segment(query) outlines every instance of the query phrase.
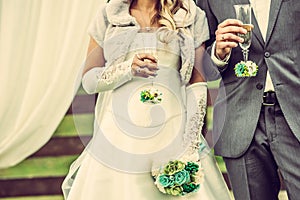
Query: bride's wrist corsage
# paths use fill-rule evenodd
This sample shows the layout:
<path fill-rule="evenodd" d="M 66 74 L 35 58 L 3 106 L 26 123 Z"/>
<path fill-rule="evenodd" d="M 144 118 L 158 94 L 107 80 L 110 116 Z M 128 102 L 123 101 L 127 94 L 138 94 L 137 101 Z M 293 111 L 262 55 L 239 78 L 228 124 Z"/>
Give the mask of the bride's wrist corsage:
<path fill-rule="evenodd" d="M 183 196 L 195 192 L 200 188 L 200 184 L 204 181 L 204 175 L 203 170 L 201 166 L 201 161 L 193 162 L 185 162 L 178 160 L 174 160 L 167 163 L 167 164 L 156 170 L 152 170 L 152 176 L 154 177 L 155 183 L 160 192 L 170 195 L 177 196 Z"/>
<path fill-rule="evenodd" d="M 236 77 L 252 77 L 256 76 L 258 71 L 258 67 L 257 64 L 252 61 L 248 61 L 250 60 L 246 61 L 241 61 L 235 65 L 234 69 Z"/>

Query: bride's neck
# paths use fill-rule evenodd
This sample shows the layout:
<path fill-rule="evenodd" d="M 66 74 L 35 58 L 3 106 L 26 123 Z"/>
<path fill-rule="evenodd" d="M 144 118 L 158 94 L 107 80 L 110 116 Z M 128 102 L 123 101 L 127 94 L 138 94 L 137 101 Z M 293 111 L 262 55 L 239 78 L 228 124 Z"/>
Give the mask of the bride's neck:
<path fill-rule="evenodd" d="M 150 27 L 159 27 L 158 22 L 157 20 L 153 20 L 153 18 L 156 14 L 157 12 L 156 5 L 158 0 L 136 0 L 132 5 L 130 9 L 130 14 L 134 17 L 135 17 L 141 28 Z"/>
<path fill-rule="evenodd" d="M 141 11 L 145 13 L 150 13 L 154 12 L 156 8 L 157 0 L 136 0 L 135 5 L 134 3 L 133 8 Z"/>

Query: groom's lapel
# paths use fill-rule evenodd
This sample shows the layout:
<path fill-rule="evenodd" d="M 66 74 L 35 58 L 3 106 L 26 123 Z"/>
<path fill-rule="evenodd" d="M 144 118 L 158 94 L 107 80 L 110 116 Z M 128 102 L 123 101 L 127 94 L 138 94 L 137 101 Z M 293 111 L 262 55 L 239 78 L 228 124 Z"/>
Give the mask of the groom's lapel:
<path fill-rule="evenodd" d="M 271 3 L 270 7 L 269 20 L 267 32 L 266 39 L 266 46 L 269 40 L 271 35 L 274 28 L 275 23 L 278 17 L 278 14 L 281 6 L 282 0 L 272 0 Z"/>

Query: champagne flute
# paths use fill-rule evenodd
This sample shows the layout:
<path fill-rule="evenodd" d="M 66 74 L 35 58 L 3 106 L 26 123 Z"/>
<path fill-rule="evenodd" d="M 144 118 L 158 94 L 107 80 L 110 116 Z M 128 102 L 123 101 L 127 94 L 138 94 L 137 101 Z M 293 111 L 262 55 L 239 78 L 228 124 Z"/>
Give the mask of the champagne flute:
<path fill-rule="evenodd" d="M 234 7 L 236 15 L 236 19 L 240 20 L 243 24 L 242 27 L 246 29 L 248 33 L 244 34 L 238 34 L 238 36 L 244 39 L 244 42 L 240 43 L 239 44 L 239 45 L 242 49 L 243 54 L 244 62 L 247 62 L 248 60 L 248 54 L 249 50 L 248 50 L 251 44 L 252 32 L 253 26 L 251 23 L 251 5 L 249 4 L 237 4 L 239 5 L 234 5 Z"/>
<path fill-rule="evenodd" d="M 151 54 L 153 56 L 157 59 L 157 41 L 156 32 L 156 28 L 150 27 L 145 27 L 147 28 L 140 29 L 140 31 L 139 32 L 143 34 L 142 37 L 143 49 L 143 53 Z M 146 59 L 145 61 L 147 61 Z"/>
<path fill-rule="evenodd" d="M 140 29 L 139 32 L 141 35 L 143 48 L 142 51 L 144 53 L 150 54 L 158 60 L 157 47 L 157 38 L 156 34 L 157 29 L 154 27 L 145 27 L 147 28 Z M 155 77 L 154 76 L 150 76 L 147 78 L 151 79 L 151 86 L 146 90 L 145 90 L 141 93 L 142 97 L 141 99 L 144 99 L 151 104 L 155 104 L 160 103 L 162 99 L 161 98 L 162 93 L 156 89 L 154 85 L 154 81 Z M 148 59 L 144 59 L 144 62 L 152 62 L 152 61 Z"/>

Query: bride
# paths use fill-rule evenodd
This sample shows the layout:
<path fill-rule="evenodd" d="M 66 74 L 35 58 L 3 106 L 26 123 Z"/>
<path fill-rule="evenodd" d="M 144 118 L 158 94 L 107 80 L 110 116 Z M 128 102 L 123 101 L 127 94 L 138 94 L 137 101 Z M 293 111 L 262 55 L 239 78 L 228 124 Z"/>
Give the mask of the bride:
<path fill-rule="evenodd" d="M 92 200 L 96 199 L 115 200 L 169 200 L 173 199 L 206 200 L 231 199 L 228 190 L 221 174 L 201 132 L 206 109 L 207 87 L 205 80 L 201 72 L 204 43 L 209 37 L 207 21 L 204 12 L 197 7 L 192 0 L 112 0 L 100 8 L 97 15 L 90 26 L 89 33 L 91 37 L 82 82 L 84 89 L 90 94 L 99 93 L 95 110 L 94 131 L 92 139 L 84 151 L 72 165 L 68 174 L 63 183 L 62 187 L 65 199 L 72 200 Z"/>

